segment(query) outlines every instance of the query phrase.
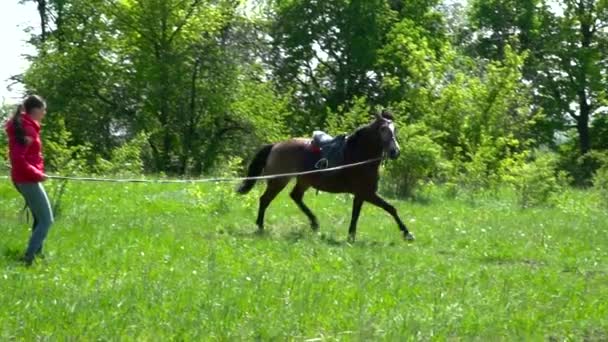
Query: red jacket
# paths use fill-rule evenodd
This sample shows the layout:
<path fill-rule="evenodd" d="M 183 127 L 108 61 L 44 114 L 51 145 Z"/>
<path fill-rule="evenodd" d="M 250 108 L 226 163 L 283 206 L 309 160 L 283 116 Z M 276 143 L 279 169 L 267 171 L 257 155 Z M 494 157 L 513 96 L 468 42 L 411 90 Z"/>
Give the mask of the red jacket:
<path fill-rule="evenodd" d="M 20 116 L 23 129 L 25 133 L 26 141 L 25 145 L 20 144 L 16 139 L 13 120 L 8 121 L 5 128 L 9 142 L 9 157 L 11 164 L 11 176 L 14 183 L 33 183 L 43 181 L 44 177 L 44 161 L 42 155 L 42 145 L 40 137 L 40 124 L 34 120 L 28 115 L 23 114 Z"/>

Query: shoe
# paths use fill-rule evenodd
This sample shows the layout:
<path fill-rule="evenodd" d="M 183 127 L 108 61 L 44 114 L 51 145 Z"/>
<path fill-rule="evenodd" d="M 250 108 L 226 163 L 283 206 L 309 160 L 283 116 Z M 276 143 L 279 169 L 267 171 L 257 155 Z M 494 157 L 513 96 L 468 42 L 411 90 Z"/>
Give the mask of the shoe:
<path fill-rule="evenodd" d="M 25 255 L 21 260 L 25 265 L 27 267 L 29 267 L 33 265 L 34 258 L 33 256 L 29 256 Z"/>

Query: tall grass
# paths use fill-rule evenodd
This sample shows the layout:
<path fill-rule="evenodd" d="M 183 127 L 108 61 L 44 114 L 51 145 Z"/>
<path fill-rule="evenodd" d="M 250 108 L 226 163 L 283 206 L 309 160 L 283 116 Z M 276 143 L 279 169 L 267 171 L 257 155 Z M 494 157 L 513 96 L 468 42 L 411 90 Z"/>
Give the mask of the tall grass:
<path fill-rule="evenodd" d="M 305 217 L 284 192 L 267 211 L 267 235 L 257 236 L 254 223 L 260 187 L 247 197 L 235 197 L 230 185 L 182 185 L 70 183 L 63 194 L 61 213 L 47 241 L 46 258 L 28 270 L 17 261 L 30 232 L 19 211 L 23 203 L 9 183 L 0 180 L 0 339 L 31 340 L 35 339 L 218 340 L 415 340 L 464 338 L 521 340 L 540 339 L 607 340 L 608 332 L 608 214 L 590 192 L 572 190 L 563 194 L 557 206 L 521 210 L 513 196 L 507 193 L 472 202 L 441 196 L 439 190 L 427 195 L 427 202 L 392 201 L 418 240 L 411 244 L 404 242 L 390 216 L 372 206 L 364 206 L 355 245 L 345 243 L 351 205 L 349 196 L 308 193 L 305 200 L 321 220 L 321 235 L 312 235 Z"/>

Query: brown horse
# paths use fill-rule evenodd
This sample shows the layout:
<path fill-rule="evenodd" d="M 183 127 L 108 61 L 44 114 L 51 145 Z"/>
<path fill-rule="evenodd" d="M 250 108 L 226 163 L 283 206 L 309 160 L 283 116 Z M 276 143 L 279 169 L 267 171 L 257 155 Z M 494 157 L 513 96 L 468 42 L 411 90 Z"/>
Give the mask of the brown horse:
<path fill-rule="evenodd" d="M 344 169 L 299 176 L 290 196 L 309 219 L 313 230 L 317 231 L 319 227 L 317 218 L 303 201 L 304 193 L 311 187 L 323 191 L 333 193 L 350 193 L 354 195 L 352 214 L 349 230 L 349 241 L 355 240 L 357 222 L 364 202 L 368 202 L 385 210 L 394 218 L 406 240 L 414 240 L 414 236 L 408 230 L 394 207 L 379 196 L 377 191 L 381 159 L 385 154 L 391 159 L 396 159 L 400 153 L 395 134 L 395 125 L 391 114 L 385 111 L 372 122 L 358 129 L 347 138 L 341 165 L 345 165 L 369 161 L 371 162 Z M 311 147 L 311 139 L 293 139 L 264 146 L 255 156 L 248 169 L 247 177 L 256 177 L 262 175 L 284 174 L 312 170 L 319 157 Z M 268 180 L 266 190 L 260 199 L 257 223 L 259 230 L 263 232 L 265 211 L 271 202 L 289 183 L 290 177 L 282 177 Z M 254 187 L 256 180 L 245 180 L 237 190 L 241 194 L 246 194 Z"/>

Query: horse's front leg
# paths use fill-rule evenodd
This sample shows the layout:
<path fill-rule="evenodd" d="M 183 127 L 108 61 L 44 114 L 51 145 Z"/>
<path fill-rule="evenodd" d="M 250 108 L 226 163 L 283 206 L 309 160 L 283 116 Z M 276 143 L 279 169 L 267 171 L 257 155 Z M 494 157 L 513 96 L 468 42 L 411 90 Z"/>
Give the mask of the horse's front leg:
<path fill-rule="evenodd" d="M 394 218 L 398 225 L 405 239 L 412 242 L 415 238 L 413 234 L 409 232 L 406 226 L 400 218 L 395 207 L 384 200 L 378 194 L 374 193 L 374 194 L 366 199 L 366 201 L 385 210 L 387 212 Z"/>
<path fill-rule="evenodd" d="M 353 204 L 351 221 L 350 223 L 348 240 L 349 242 L 353 242 L 355 241 L 358 218 L 359 218 L 361 209 L 363 204 L 363 200 L 360 196 L 355 196 L 353 200 Z"/>

